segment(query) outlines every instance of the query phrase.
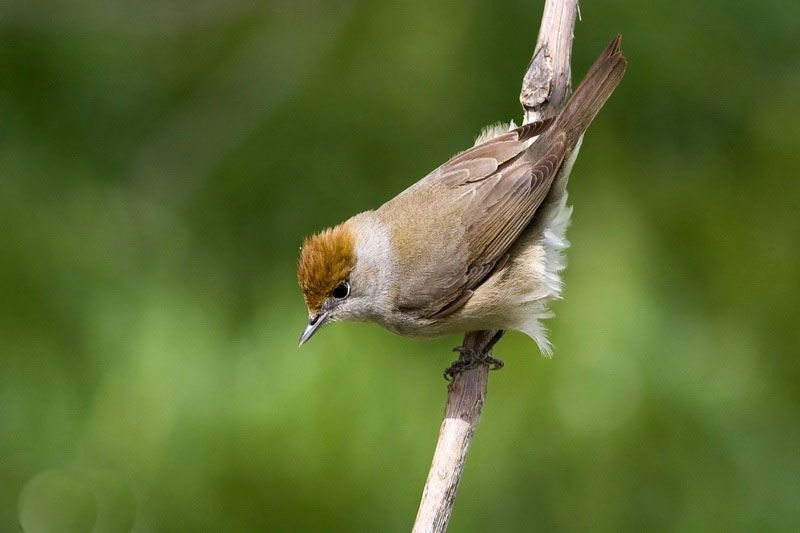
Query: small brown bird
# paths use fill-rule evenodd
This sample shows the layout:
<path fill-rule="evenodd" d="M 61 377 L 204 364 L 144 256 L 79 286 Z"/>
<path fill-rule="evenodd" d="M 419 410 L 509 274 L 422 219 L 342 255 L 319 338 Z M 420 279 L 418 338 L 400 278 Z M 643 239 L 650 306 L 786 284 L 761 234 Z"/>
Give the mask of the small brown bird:
<path fill-rule="evenodd" d="M 300 338 L 301 346 L 327 321 L 372 321 L 400 335 L 425 337 L 480 330 L 517 330 L 530 335 L 547 355 L 550 349 L 541 319 L 549 317 L 546 302 L 561 295 L 560 273 L 564 268 L 565 233 L 572 209 L 567 206 L 566 182 L 584 132 L 615 89 L 627 68 L 617 36 L 597 59 L 565 106 L 552 118 L 519 126 L 496 127 L 485 131 L 473 147 L 457 155 L 376 210 L 361 213 L 340 224 L 305 239 L 299 255 L 298 276 L 310 319 Z"/>

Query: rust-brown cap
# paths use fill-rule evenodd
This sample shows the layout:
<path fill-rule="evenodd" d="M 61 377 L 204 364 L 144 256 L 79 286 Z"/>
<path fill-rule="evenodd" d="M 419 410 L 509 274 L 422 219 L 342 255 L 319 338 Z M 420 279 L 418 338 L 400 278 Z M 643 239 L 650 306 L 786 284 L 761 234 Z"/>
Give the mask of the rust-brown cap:
<path fill-rule="evenodd" d="M 355 264 L 356 259 L 355 248 L 355 236 L 352 230 L 343 223 L 333 228 L 327 229 L 305 239 L 301 248 L 297 271 L 298 281 L 310 314 L 316 314 L 324 301 L 337 284 L 347 279 Z"/>

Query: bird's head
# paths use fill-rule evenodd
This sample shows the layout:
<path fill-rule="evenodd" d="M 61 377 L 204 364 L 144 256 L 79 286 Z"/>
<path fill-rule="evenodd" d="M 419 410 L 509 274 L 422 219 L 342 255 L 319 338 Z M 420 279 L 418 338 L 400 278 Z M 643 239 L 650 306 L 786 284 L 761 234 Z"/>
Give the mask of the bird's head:
<path fill-rule="evenodd" d="M 308 311 L 309 321 L 300 338 L 299 345 L 304 343 L 328 320 L 347 319 L 353 311 L 350 300 L 354 295 L 351 277 L 356 264 L 356 236 L 353 230 L 345 223 L 318 233 L 305 239 L 301 248 L 297 271 L 298 279 Z"/>

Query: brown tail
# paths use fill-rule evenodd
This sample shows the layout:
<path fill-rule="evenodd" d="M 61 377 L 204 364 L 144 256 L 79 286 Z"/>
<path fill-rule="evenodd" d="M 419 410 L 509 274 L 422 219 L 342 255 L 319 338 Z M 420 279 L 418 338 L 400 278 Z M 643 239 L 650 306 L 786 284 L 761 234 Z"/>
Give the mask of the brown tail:
<path fill-rule="evenodd" d="M 556 117 L 550 131 L 555 132 L 565 132 L 570 145 L 574 145 L 587 128 L 618 85 L 626 69 L 627 61 L 620 51 L 621 35 L 617 35 L 593 64 L 578 87 L 573 94 L 566 105 Z"/>

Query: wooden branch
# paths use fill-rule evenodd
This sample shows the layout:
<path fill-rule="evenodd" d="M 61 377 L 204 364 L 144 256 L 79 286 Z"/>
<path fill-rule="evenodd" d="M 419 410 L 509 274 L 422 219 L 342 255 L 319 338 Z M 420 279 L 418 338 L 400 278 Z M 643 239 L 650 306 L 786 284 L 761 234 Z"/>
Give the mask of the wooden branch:
<path fill-rule="evenodd" d="M 487 390 L 488 370 L 487 365 L 481 365 L 457 375 L 448 387 L 448 398 L 436 448 L 412 533 L 444 532 L 447 528 L 468 449 L 479 418 Z M 492 331 L 480 331 L 466 334 L 462 346 L 466 349 L 473 349 L 483 353 L 496 332 Z"/>
<path fill-rule="evenodd" d="M 524 76 L 519 99 L 523 108 L 525 124 L 551 116 L 563 106 L 571 91 L 571 54 L 574 25 L 578 7 L 578 0 L 546 0 L 538 38 L 534 53 Z"/>
<path fill-rule="evenodd" d="M 446 406 L 432 463 L 427 478 L 412 533 L 438 533 L 446 531 L 452 511 L 458 486 L 471 440 L 478 422 L 487 391 L 488 377 L 488 365 L 481 365 L 457 375 L 449 385 Z M 577 12 L 577 0 L 546 0 L 537 44 L 523 80 L 520 98 L 524 113 L 524 124 L 551 116 L 564 105 L 571 89 L 570 59 L 575 19 Z M 497 331 L 467 332 L 462 343 L 463 352 L 485 353 Z"/>

